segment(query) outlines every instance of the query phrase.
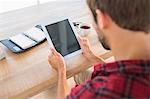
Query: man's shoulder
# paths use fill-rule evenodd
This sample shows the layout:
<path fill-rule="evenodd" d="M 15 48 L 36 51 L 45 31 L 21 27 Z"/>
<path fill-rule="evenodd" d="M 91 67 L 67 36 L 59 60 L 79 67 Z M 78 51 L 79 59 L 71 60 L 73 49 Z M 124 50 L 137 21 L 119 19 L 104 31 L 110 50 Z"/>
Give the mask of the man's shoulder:
<path fill-rule="evenodd" d="M 67 97 L 72 97 L 76 99 L 76 98 L 80 97 L 82 99 L 83 96 L 83 99 L 91 99 L 97 97 L 113 98 L 128 97 L 138 97 L 136 96 L 143 97 L 147 97 L 149 92 L 148 85 L 149 87 L 149 80 L 145 78 L 145 77 L 149 75 L 150 62 L 149 60 L 145 61 L 140 61 L 121 61 L 107 64 L 103 64 L 97 65 L 96 66 L 91 79 L 83 84 L 77 86 L 73 88 L 72 87 L 71 94 Z M 137 93 L 137 89 L 142 89 L 140 90 Z M 69 98 L 71 99 L 73 98 Z"/>
<path fill-rule="evenodd" d="M 122 61 L 117 61 L 109 63 L 100 64 L 96 64 L 94 67 L 94 71 L 92 75 L 92 79 L 93 78 L 99 75 L 102 76 L 106 76 L 112 74 L 121 73 L 119 74 L 132 75 L 130 74 L 140 75 L 149 73 L 150 69 L 150 60 L 120 60 Z"/>
<path fill-rule="evenodd" d="M 123 76 L 119 75 L 118 76 L 114 75 L 108 77 L 102 76 L 98 76 L 80 85 L 78 85 L 73 88 L 72 87 L 71 94 L 67 97 L 74 97 L 76 99 L 78 97 L 85 97 L 82 99 L 91 99 L 97 96 L 98 95 L 104 95 L 102 94 L 107 93 L 107 95 L 111 93 L 109 92 L 111 92 L 115 91 L 113 90 L 117 88 L 118 90 L 121 86 L 122 88 L 122 83 L 124 83 Z M 114 94 L 117 98 L 117 94 L 114 93 Z"/>

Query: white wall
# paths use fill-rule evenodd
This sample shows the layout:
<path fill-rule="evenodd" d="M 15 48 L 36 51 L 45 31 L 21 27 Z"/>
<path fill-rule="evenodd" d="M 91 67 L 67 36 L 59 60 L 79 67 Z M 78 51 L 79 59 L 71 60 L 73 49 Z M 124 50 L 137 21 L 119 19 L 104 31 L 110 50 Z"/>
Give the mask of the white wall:
<path fill-rule="evenodd" d="M 63 1 L 61 0 L 0 0 L 0 13 L 6 12 L 18 9 L 30 6 L 35 5 L 41 4 L 46 2 L 55 1 Z M 69 0 L 67 1 L 72 1 L 70 0 Z"/>

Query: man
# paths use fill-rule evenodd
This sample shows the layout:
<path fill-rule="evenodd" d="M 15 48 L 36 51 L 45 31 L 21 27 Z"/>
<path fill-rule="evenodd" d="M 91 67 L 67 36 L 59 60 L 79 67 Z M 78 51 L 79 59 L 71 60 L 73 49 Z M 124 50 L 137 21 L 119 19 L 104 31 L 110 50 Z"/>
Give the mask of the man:
<path fill-rule="evenodd" d="M 80 43 L 84 56 L 93 64 L 98 64 L 94 66 L 94 71 L 90 80 L 82 84 L 77 86 L 70 91 L 68 89 L 67 84 L 65 63 L 63 57 L 58 53 L 57 53 L 55 49 L 51 49 L 52 53 L 49 56 L 49 62 L 53 68 L 57 70 L 58 74 L 58 99 L 65 99 L 66 97 L 69 99 L 98 99 L 105 98 L 103 99 L 112 98 L 116 99 L 121 98 L 135 98 L 146 99 L 150 98 L 150 0 L 89 0 L 88 3 L 94 17 L 97 27 L 96 29 L 100 38 L 101 42 L 106 49 L 111 49 L 116 61 L 112 63 L 104 63 L 102 59 L 92 53 L 90 46 L 87 40 L 80 38 Z"/>

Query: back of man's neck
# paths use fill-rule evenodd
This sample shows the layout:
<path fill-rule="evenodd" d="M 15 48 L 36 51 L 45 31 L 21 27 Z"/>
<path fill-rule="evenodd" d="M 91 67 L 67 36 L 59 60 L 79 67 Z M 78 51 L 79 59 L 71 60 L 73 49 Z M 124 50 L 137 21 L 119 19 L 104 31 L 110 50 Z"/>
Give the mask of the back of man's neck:
<path fill-rule="evenodd" d="M 141 59 L 145 60 L 146 59 L 150 59 L 150 35 L 143 34 L 139 35 L 141 34 L 137 35 L 139 34 L 133 34 L 133 36 L 131 35 L 129 35 L 129 38 L 125 39 L 127 41 L 120 41 L 120 44 L 118 45 L 114 45 L 112 49 L 112 51 L 115 56 L 116 60 L 137 60 Z M 132 36 L 133 39 L 132 40 L 130 36 Z"/>

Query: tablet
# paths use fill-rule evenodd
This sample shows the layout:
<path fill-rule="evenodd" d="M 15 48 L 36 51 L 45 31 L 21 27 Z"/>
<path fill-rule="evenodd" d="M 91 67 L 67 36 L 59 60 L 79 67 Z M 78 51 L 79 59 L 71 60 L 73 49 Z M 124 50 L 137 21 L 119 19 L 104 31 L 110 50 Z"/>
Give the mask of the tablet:
<path fill-rule="evenodd" d="M 54 47 L 64 58 L 68 58 L 72 57 L 77 54 L 81 53 L 81 49 L 77 38 L 77 33 L 72 22 L 71 23 L 70 19 L 62 19 L 55 21 L 51 22 L 48 24 L 42 24 L 42 27 L 46 35 L 46 37 L 50 45 L 50 47 Z"/>

